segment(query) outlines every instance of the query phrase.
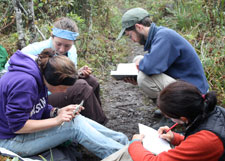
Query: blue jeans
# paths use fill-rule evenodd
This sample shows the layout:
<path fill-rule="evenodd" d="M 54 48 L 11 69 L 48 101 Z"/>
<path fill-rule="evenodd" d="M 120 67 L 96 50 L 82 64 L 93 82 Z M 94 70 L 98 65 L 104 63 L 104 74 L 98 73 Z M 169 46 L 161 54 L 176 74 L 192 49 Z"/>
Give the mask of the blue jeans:
<path fill-rule="evenodd" d="M 100 124 L 96 122 L 81 115 L 77 115 L 73 120 L 69 122 L 65 122 L 65 124 L 47 130 L 29 134 L 20 134 L 13 138 L 0 140 L 0 147 L 2 147 L 12 151 L 19 155 L 23 157 L 34 155 L 49 149 L 57 146 L 68 140 L 75 140 L 97 156 L 102 159 L 106 157 L 124 147 L 124 145 L 128 144 L 128 138 L 122 133 L 111 130 Z"/>

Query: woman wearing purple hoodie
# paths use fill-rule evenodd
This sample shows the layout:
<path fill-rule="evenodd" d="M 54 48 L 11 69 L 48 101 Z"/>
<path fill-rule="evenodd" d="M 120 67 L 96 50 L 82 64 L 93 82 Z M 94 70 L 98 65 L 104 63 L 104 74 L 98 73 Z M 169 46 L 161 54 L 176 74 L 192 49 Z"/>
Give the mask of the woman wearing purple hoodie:
<path fill-rule="evenodd" d="M 62 108 L 61 109 L 55 108 L 48 104 L 48 90 L 53 93 L 58 92 L 65 92 L 68 88 L 74 84 L 77 79 L 77 72 L 73 62 L 65 56 L 55 54 L 53 50 L 49 49 L 45 49 L 42 53 L 37 56 L 29 56 L 24 54 L 20 51 L 18 51 L 10 58 L 8 71 L 0 80 L 0 147 L 5 148 L 25 157 L 37 154 L 46 150 L 57 146 L 68 140 L 72 140 L 76 141 L 100 158 L 104 158 L 123 147 L 128 141 L 127 137 L 121 133 L 113 131 L 103 126 L 98 123 L 79 114 L 83 107 L 79 108 L 78 112 L 74 112 L 77 106 L 73 104 Z"/>
<path fill-rule="evenodd" d="M 81 114 L 101 124 L 105 125 L 108 120 L 105 114 L 101 105 L 100 92 L 100 85 L 97 79 L 92 74 L 92 69 L 87 66 L 82 66 L 78 71 L 78 80 L 65 92 L 61 92 L 53 93 L 49 95 L 48 100 L 49 104 L 61 108 L 70 104 L 79 104 L 83 99 L 84 101 L 85 110 L 81 110 Z M 78 57 L 77 50 L 75 46 L 76 39 L 79 35 L 77 24 L 73 20 L 66 17 L 62 17 L 53 22 L 52 34 L 50 38 L 46 40 L 30 44 L 22 49 L 21 51 L 23 54 L 36 56 L 40 53 L 46 48 L 50 48 L 56 51 L 60 55 L 64 55 L 74 62 L 76 68 L 78 64 Z M 6 70 L 8 66 L 8 62 L 6 68 Z"/>

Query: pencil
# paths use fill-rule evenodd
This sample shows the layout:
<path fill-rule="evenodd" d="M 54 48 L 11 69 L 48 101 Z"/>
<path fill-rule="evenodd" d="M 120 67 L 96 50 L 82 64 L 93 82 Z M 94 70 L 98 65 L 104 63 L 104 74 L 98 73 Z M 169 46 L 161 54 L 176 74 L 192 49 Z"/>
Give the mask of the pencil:
<path fill-rule="evenodd" d="M 76 115 L 76 114 L 80 108 L 80 106 L 83 106 L 84 101 L 83 99 L 79 105 L 78 105 L 74 111 L 74 115 Z"/>
<path fill-rule="evenodd" d="M 76 107 L 77 108 L 73 111 L 74 113 L 75 116 L 78 111 L 81 105 L 82 106 L 83 106 L 84 100 L 80 101 L 82 102 Z M 65 123 L 63 122 L 62 122 L 61 126 Z"/>
<path fill-rule="evenodd" d="M 178 123 L 176 123 L 172 126 L 167 130 L 166 129 L 166 133 L 173 129 L 174 127 L 178 125 Z"/>

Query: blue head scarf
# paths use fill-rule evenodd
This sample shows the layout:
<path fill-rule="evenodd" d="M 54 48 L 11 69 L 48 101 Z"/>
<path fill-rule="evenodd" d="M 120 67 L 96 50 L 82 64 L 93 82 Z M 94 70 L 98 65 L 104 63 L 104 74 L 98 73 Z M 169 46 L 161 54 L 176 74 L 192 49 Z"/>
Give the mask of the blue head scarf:
<path fill-rule="evenodd" d="M 65 39 L 70 40 L 76 40 L 76 39 L 79 35 L 79 33 L 70 31 L 57 28 L 53 27 L 55 28 L 52 28 L 53 34 L 54 36 Z"/>

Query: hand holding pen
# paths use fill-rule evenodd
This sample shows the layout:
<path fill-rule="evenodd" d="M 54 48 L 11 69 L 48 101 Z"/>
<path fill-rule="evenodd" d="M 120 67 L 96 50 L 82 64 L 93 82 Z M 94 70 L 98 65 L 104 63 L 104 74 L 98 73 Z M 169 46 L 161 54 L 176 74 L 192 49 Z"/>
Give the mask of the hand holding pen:
<path fill-rule="evenodd" d="M 166 126 L 161 127 L 158 129 L 159 137 L 166 140 L 170 142 L 173 140 L 174 136 L 173 132 L 171 130 L 179 124 L 177 123 L 174 124 L 174 125 L 169 128 L 170 127 Z"/>
<path fill-rule="evenodd" d="M 73 112 L 74 115 L 78 114 L 82 109 L 80 108 L 83 106 L 84 100 L 82 100 L 80 104 L 76 106 L 76 108 Z"/>
<path fill-rule="evenodd" d="M 83 99 L 79 105 L 71 105 L 70 105 L 63 108 L 64 109 L 65 108 L 66 109 L 70 107 L 72 107 L 72 111 L 73 109 L 72 113 L 71 113 L 66 117 L 70 118 L 69 121 L 71 121 L 75 116 L 79 114 L 81 110 L 85 110 L 84 109 L 83 105 L 84 101 Z M 65 121 L 63 121 L 61 125 L 61 127 L 64 123 L 65 122 L 69 122 L 67 120 Z M 74 107 L 75 106 L 75 110 Z"/>

